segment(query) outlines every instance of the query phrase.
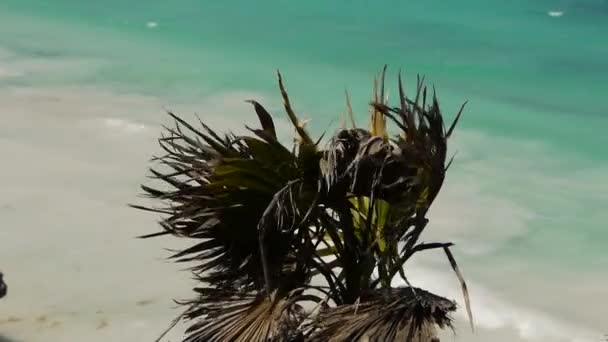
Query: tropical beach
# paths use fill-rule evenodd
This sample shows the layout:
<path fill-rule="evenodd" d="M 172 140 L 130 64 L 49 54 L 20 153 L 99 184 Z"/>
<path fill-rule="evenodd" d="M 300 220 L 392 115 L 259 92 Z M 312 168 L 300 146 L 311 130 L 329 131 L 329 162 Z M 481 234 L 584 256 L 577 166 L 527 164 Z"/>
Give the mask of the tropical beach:
<path fill-rule="evenodd" d="M 608 106 L 601 100 L 608 87 L 607 5 L 603 1 L 478 2 L 451 4 L 440 2 L 310 2 L 294 4 L 274 1 L 253 4 L 234 0 L 217 4 L 109 1 L 103 4 L 4 0 L 0 5 L 0 148 L 4 155 L 0 190 L 0 269 L 8 286 L 7 296 L 0 301 L 0 341 L 154 341 L 183 309 L 172 301 L 191 298 L 194 282 L 185 266 L 165 260 L 174 251 L 192 243 L 161 238 L 142 240 L 135 237 L 158 231 L 159 216 L 128 208 L 127 203 L 142 203 L 140 184 L 147 182 L 149 158 L 162 152 L 157 143 L 163 124 L 172 124 L 167 109 L 194 123 L 197 115 L 219 132 L 247 133 L 245 126 L 260 126 L 248 99 L 257 100 L 271 111 L 280 140 L 289 142 L 293 133 L 276 88 L 276 68 L 283 73 L 294 107 L 315 136 L 338 129 L 345 107 L 344 90 L 349 90 L 356 121 L 367 124 L 373 77 L 387 63 L 390 102 L 398 101 L 396 74 L 401 70 L 409 97 L 415 92 L 416 74 L 425 74 L 427 85 L 435 85 L 447 123 L 451 122 L 463 102 L 469 101 L 449 146 L 449 156 L 456 155 L 441 191 L 431 209 L 423 241 L 454 241 L 452 250 L 468 283 L 476 331 L 469 328 L 459 283 L 443 253 L 427 252 L 416 256 L 405 268 L 412 285 L 457 301 L 456 332 L 445 331 L 441 341 L 599 341 L 607 331 L 606 308 L 600 304 L 608 294 L 607 212 L 608 138 Z M 178 341 L 182 335 L 178 327 L 165 340 Z"/>

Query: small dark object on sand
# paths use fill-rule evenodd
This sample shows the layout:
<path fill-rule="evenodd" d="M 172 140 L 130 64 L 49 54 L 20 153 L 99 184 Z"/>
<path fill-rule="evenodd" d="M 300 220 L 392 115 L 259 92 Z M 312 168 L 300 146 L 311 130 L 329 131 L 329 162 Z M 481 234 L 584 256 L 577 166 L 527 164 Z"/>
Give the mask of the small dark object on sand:
<path fill-rule="evenodd" d="M 0 271 L 0 298 L 2 298 L 6 295 L 7 291 L 7 287 L 4 281 L 3 280 L 3 275 Z"/>

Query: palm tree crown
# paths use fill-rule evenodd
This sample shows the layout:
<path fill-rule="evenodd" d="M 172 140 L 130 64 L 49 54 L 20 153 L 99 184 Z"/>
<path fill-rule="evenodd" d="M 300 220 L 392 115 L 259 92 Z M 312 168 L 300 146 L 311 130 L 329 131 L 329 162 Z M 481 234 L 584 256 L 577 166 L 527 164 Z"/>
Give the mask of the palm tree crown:
<path fill-rule="evenodd" d="M 295 145 L 289 148 L 279 142 L 272 117 L 262 105 L 251 99 L 262 128 L 249 128 L 250 135 L 218 134 L 201 121 L 199 129 L 171 113 L 176 125 L 158 140 L 165 154 L 154 159 L 169 171 L 151 170 L 152 174 L 167 185 L 166 190 L 142 186 L 147 195 L 165 204 L 161 207 L 135 207 L 163 214 L 162 231 L 144 237 L 168 234 L 196 241 L 191 247 L 177 252 L 171 257 L 179 262 L 193 262 L 192 272 L 200 282 L 195 299 L 183 303 L 189 307 L 181 318 L 191 321 L 184 342 L 214 341 L 307 341 L 322 342 L 345 341 L 435 341 L 435 328 L 451 327 L 450 313 L 457 309 L 454 302 L 409 285 L 403 266 L 418 251 L 440 248 L 444 250 L 461 283 L 470 317 L 466 286 L 450 250 L 451 243 L 420 243 L 419 238 L 428 223 L 427 212 L 440 190 L 451 160 L 446 164 L 447 144 L 463 108 L 446 130 L 435 92 L 429 97 L 420 78 L 414 100 L 406 97 L 399 77 L 397 106 L 390 106 L 385 95 L 385 67 L 379 80 L 375 81 L 368 129 L 356 128 L 348 94 L 347 105 L 351 126 L 343 125 L 324 146 L 310 135 L 295 113 L 280 74 L 278 79 L 285 110 L 296 134 Z M 401 277 L 408 286 L 395 288 L 391 285 L 395 277 Z M 390 137 L 387 126 L 391 122 L 399 134 Z"/>

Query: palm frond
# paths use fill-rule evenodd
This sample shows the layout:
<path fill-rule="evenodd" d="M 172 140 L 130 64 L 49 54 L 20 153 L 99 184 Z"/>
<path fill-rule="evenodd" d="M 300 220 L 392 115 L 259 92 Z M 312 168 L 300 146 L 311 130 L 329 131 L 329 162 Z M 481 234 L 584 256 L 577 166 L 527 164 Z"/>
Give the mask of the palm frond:
<path fill-rule="evenodd" d="M 308 133 L 304 128 L 303 122 L 299 120 L 293 109 L 280 72 L 277 70 L 277 75 L 279 86 L 283 100 L 285 110 L 289 118 L 297 132 L 302 144 L 313 144 L 313 141 L 310 137 Z"/>
<path fill-rule="evenodd" d="M 306 341 L 315 342 L 367 341 L 372 342 L 399 341 L 414 342 L 433 342 L 436 337 L 436 327 L 443 328 L 452 326 L 451 313 L 457 309 L 454 302 L 417 288 L 406 287 L 384 290 L 379 290 L 363 295 L 357 303 L 322 309 L 312 324 L 312 332 L 308 334 Z"/>
<path fill-rule="evenodd" d="M 268 112 L 261 104 L 254 100 L 248 100 L 247 102 L 251 103 L 254 107 L 257 114 L 262 127 L 265 133 L 271 137 L 275 139 L 277 138 L 273 120 L 271 115 Z"/>
<path fill-rule="evenodd" d="M 158 208 L 134 207 L 167 215 L 160 223 L 165 232 L 173 235 L 201 240 L 197 244 L 172 256 L 179 261 L 197 261 L 194 271 L 205 275 L 203 280 L 215 283 L 262 285 L 260 251 L 257 242 L 258 224 L 274 195 L 291 179 L 298 176 L 296 157 L 274 139 L 268 140 L 228 135 L 223 138 L 204 125 L 201 132 L 172 113 L 177 128 L 169 129 L 169 137 L 162 137 L 159 142 L 167 154 L 159 159 L 160 163 L 180 173 L 152 170 L 153 175 L 174 189 L 160 190 L 147 186 L 142 187 L 148 196 L 166 202 L 166 207 Z M 279 259 L 273 265 L 280 270 L 282 257 L 287 253 L 289 237 L 280 230 L 268 229 L 263 238 L 270 243 L 286 247 L 272 249 L 276 253 L 270 256 Z M 257 110 L 266 128 L 265 132 L 272 138 L 271 117 L 259 113 L 267 113 L 258 103 Z"/>
<path fill-rule="evenodd" d="M 197 289 L 200 295 L 196 300 L 185 304 L 191 305 L 184 315 L 184 319 L 195 321 L 186 331 L 187 336 L 184 342 L 222 342 L 226 341 L 241 342 L 281 342 L 296 338 L 300 333 L 298 329 L 302 321 L 306 318 L 306 314 L 302 306 L 297 303 L 301 294 L 297 291 L 287 294 L 280 294 L 276 291 L 268 297 L 255 293 L 241 293 L 230 291 L 206 288 Z"/>

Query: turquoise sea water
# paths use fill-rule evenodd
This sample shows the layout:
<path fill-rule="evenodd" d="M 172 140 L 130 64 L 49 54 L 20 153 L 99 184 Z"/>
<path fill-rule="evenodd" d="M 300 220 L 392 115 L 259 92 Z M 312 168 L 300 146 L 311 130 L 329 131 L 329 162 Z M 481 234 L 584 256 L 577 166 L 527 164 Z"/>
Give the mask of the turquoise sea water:
<path fill-rule="evenodd" d="M 284 0 L 211 2 L 207 1 L 109 0 L 105 2 L 1 0 L 0 5 L 0 91 L 7 106 L 0 104 L 0 117 L 7 128 L 16 117 L 10 105 L 25 113 L 44 97 L 52 98 L 53 117 L 68 125 L 70 120 L 86 119 L 90 103 L 108 112 L 90 118 L 104 117 L 97 132 L 123 129 L 132 134 L 142 158 L 155 151 L 153 139 L 142 140 L 136 133 L 145 128 L 152 137 L 158 132 L 164 106 L 182 106 L 227 129 L 239 127 L 252 114 L 235 105 L 250 96 L 262 97 L 273 108 L 279 108 L 274 73 L 280 67 L 297 109 L 311 118 L 310 127 L 316 132 L 324 131 L 333 120 L 335 128 L 344 109 L 343 89 L 350 90 L 360 123 L 365 120 L 372 76 L 388 63 L 391 86 L 395 84 L 397 71 L 401 68 L 412 91 L 417 72 L 436 86 L 446 115 L 451 118 L 463 101 L 469 102 L 451 150 L 459 154 L 431 218 L 428 239 L 455 240 L 461 266 L 479 286 L 480 324 L 489 330 L 513 329 L 517 338 L 542 341 L 576 341 L 577 334 L 589 336 L 608 327 L 605 307 L 588 311 L 580 302 L 608 295 L 608 228 L 608 133 L 608 2 L 601 0 L 478 1 L 321 1 L 289 2 Z M 46 141 L 40 135 L 53 133 L 33 125 L 40 133 L 3 129 L 1 138 L 33 145 Z M 35 107 L 36 119 L 44 119 L 46 102 Z M 421 269 L 437 270 L 441 263 L 422 264 Z M 110 150 L 104 154 L 106 163 L 115 163 Z M 573 323 L 573 327 L 560 329 L 562 321 Z M 146 114 L 136 108 L 151 108 Z M 128 139 L 120 143 L 131 147 Z"/>

